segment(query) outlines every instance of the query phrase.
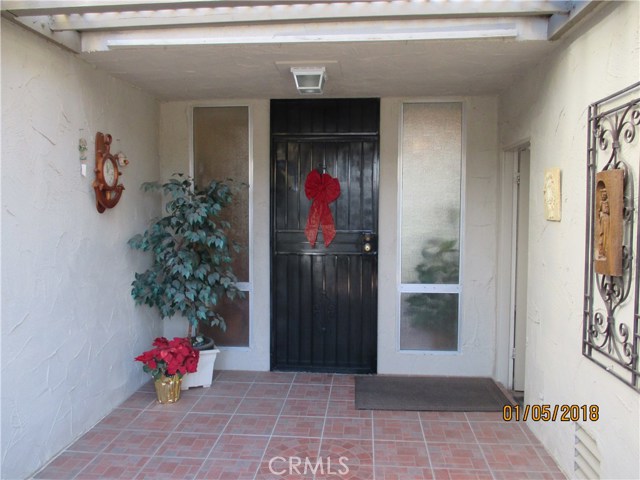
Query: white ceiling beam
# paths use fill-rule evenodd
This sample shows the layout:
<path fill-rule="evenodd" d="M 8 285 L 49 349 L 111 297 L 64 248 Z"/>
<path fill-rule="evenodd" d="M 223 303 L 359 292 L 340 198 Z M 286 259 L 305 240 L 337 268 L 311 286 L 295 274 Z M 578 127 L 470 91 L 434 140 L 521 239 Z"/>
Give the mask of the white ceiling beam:
<path fill-rule="evenodd" d="M 75 53 L 81 53 L 81 34 L 75 31 L 52 31 L 51 26 L 52 18 L 47 16 L 16 17 L 10 13 L 3 11 L 1 16 L 11 21 Z"/>
<path fill-rule="evenodd" d="M 569 6 L 568 2 L 547 1 L 518 1 L 514 2 L 496 1 L 474 1 L 440 2 L 405 0 L 393 1 L 368 1 L 346 2 L 282 3 L 278 5 L 256 5 L 252 6 L 165 10 L 159 11 L 125 11 L 118 13 L 59 15 L 53 17 L 53 29 L 82 31 L 205 25 L 217 25 L 294 22 L 387 19 L 430 18 L 473 18 L 527 16 L 549 16 L 567 11 Z"/>
<path fill-rule="evenodd" d="M 31 16 L 114 12 L 186 8 L 246 6 L 255 5 L 263 5 L 287 3 L 282 1 L 272 0 L 174 0 L 170 1 L 140 0 L 133 1 L 129 0 L 30 0 L 2 0 L 2 10 L 10 11 L 14 16 Z M 316 0 L 296 0 L 297 3 L 308 3 Z M 357 0 L 341 0 L 348 2 Z"/>
<path fill-rule="evenodd" d="M 589 14 L 607 2 L 592 0 L 579 0 L 570 2 L 570 10 L 565 13 L 558 13 L 551 16 L 549 20 L 548 31 L 548 40 L 557 40 L 562 37 L 565 33 Z"/>

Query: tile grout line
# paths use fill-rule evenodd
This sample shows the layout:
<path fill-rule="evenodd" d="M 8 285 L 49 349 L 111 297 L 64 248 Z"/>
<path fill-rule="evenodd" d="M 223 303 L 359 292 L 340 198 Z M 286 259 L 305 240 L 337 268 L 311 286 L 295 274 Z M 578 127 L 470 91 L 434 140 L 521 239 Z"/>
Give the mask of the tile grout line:
<path fill-rule="evenodd" d="M 140 410 L 138 414 L 129 421 L 114 438 L 113 440 L 106 445 L 98 452 L 92 452 L 94 456 L 92 460 L 89 462 L 74 475 L 73 474 L 72 479 L 78 478 L 79 475 L 84 471 L 101 455 L 110 455 L 104 452 L 105 449 L 114 442 L 119 435 L 123 432 L 127 431 L 126 428 L 130 425 L 137 419 L 141 416 L 146 409 L 146 407 L 142 409 L 127 408 L 130 410 Z M 148 460 L 144 464 L 136 473 L 137 476 L 142 469 L 148 464 L 152 457 L 150 456 Z M 117 409 L 121 407 L 116 406 L 113 410 L 102 419 L 99 423 L 114 412 Z M 63 453 L 69 451 L 67 448 L 54 458 L 50 463 L 58 457 Z M 86 432 L 85 435 L 94 429 L 98 424 L 96 425 Z M 151 405 L 151 401 L 147 406 Z M 140 390 L 137 390 L 133 395 Z M 124 403 L 123 401 L 120 405 Z"/>
<path fill-rule="evenodd" d="M 480 451 L 491 476 L 493 480 L 498 480 L 494 474 L 493 468 L 490 466 L 484 451 L 482 445 L 478 439 L 474 429 L 468 416 L 466 411 L 464 416 L 467 418 L 467 422 L 476 442 Z"/>
<path fill-rule="evenodd" d="M 216 440 L 212 445 L 207 454 L 204 458 L 202 463 L 200 467 L 193 477 L 195 479 L 199 478 L 199 476 L 203 469 L 205 464 L 209 458 L 210 455 L 213 451 L 217 445 L 223 435 L 225 430 L 229 424 L 242 403 L 251 387 L 249 387 L 236 407 L 234 411 L 230 416 L 229 419 L 225 425 L 221 430 Z M 212 384 L 209 388 L 213 387 L 216 382 L 215 377 Z M 252 380 L 251 384 L 252 386 L 254 382 Z M 202 394 L 201 398 L 206 395 Z M 239 383 L 245 383 L 243 382 L 236 382 Z M 229 397 L 232 398 L 238 398 L 236 397 Z M 197 413 L 196 411 L 191 413 Z M 191 409 L 194 407 L 192 405 Z M 198 433 L 197 431 L 193 433 Z"/>
<path fill-rule="evenodd" d="M 420 416 L 420 412 L 417 412 L 420 426 L 426 451 L 427 451 L 427 457 L 429 461 L 429 464 L 432 478 L 434 479 L 436 478 L 435 473 L 433 462 L 431 458 L 430 451 L 428 443 L 426 439 L 426 435 L 424 430 L 423 421 L 421 417 Z"/>
<path fill-rule="evenodd" d="M 289 387 L 285 396 L 282 400 L 282 405 L 278 414 L 274 425 L 272 429 L 266 444 L 265 449 L 258 463 L 258 468 L 254 474 L 253 479 L 255 480 L 260 472 L 266 454 L 274 434 L 277 425 L 284 409 L 285 405 L 290 393 L 294 383 L 297 373 L 296 373 L 291 380 L 289 384 Z"/>

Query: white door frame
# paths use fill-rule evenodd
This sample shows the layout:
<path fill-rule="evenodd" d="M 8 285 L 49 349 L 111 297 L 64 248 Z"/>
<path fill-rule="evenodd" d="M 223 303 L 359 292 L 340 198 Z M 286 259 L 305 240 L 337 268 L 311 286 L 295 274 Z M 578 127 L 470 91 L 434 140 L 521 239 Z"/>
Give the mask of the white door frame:
<path fill-rule="evenodd" d="M 500 382 L 509 389 L 513 389 L 513 367 L 512 352 L 514 341 L 515 278 L 516 274 L 516 230 L 517 208 L 516 167 L 519 151 L 529 148 L 530 144 L 529 140 L 524 140 L 504 149 L 499 171 L 500 201 L 498 241 L 497 290 L 496 352 L 495 373 L 495 379 Z"/>

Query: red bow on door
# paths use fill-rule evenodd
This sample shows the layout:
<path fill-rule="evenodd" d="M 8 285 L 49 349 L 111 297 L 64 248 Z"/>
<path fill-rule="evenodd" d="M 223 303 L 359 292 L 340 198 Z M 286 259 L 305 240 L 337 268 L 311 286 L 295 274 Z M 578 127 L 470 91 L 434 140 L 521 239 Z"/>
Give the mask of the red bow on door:
<path fill-rule="evenodd" d="M 327 173 L 321 174 L 315 169 L 308 174 L 305 183 L 305 191 L 307 198 L 313 201 L 309 213 L 305 230 L 305 234 L 313 248 L 315 245 L 319 227 L 322 226 L 325 247 L 329 245 L 336 235 L 336 231 L 333 218 L 328 205 L 340 196 L 340 185 L 338 180 Z"/>

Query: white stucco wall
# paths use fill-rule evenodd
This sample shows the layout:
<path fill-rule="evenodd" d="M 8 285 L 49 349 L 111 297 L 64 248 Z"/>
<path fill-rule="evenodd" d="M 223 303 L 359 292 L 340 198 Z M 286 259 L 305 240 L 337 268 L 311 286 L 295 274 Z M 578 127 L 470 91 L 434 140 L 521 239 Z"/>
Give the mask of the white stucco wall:
<path fill-rule="evenodd" d="M 158 177 L 157 136 L 158 104 L 152 97 L 95 69 L 73 55 L 3 20 L 2 25 L 2 288 L 2 478 L 14 479 L 27 477 L 101 419 L 149 379 L 132 357 L 149 348 L 152 339 L 161 332 L 161 323 L 151 312 L 135 307 L 129 292 L 134 270 L 143 268 L 145 260 L 126 246 L 127 239 L 144 228 L 148 220 L 159 212 L 159 199 L 143 195 L 138 186 L 144 181 Z M 121 179 L 126 188 L 119 205 L 101 215 L 96 211 L 93 187 L 96 131 L 111 133 L 131 160 Z M 82 177 L 78 149 L 79 129 L 83 129 L 89 144 L 87 177 Z"/>
<path fill-rule="evenodd" d="M 640 479 L 640 395 L 581 355 L 586 171 L 587 109 L 589 104 L 638 81 L 640 77 L 639 2 L 623 2 L 618 5 L 607 5 L 570 35 L 551 57 L 531 71 L 528 77 L 515 85 L 500 98 L 500 141 L 506 147 L 529 137 L 531 142 L 531 159 L 528 303 L 525 402 L 529 404 L 557 404 L 598 405 L 600 410 L 600 421 L 581 423 L 595 438 L 602 457 L 601 479 Z M 573 475 L 574 438 L 575 426 L 573 422 L 530 422 L 529 426 L 569 475 Z M 548 166 L 562 169 L 562 222 L 548 222 L 544 219 L 543 200 L 543 173 Z M 634 164 L 634 178 L 638 178 L 638 165 Z"/>

